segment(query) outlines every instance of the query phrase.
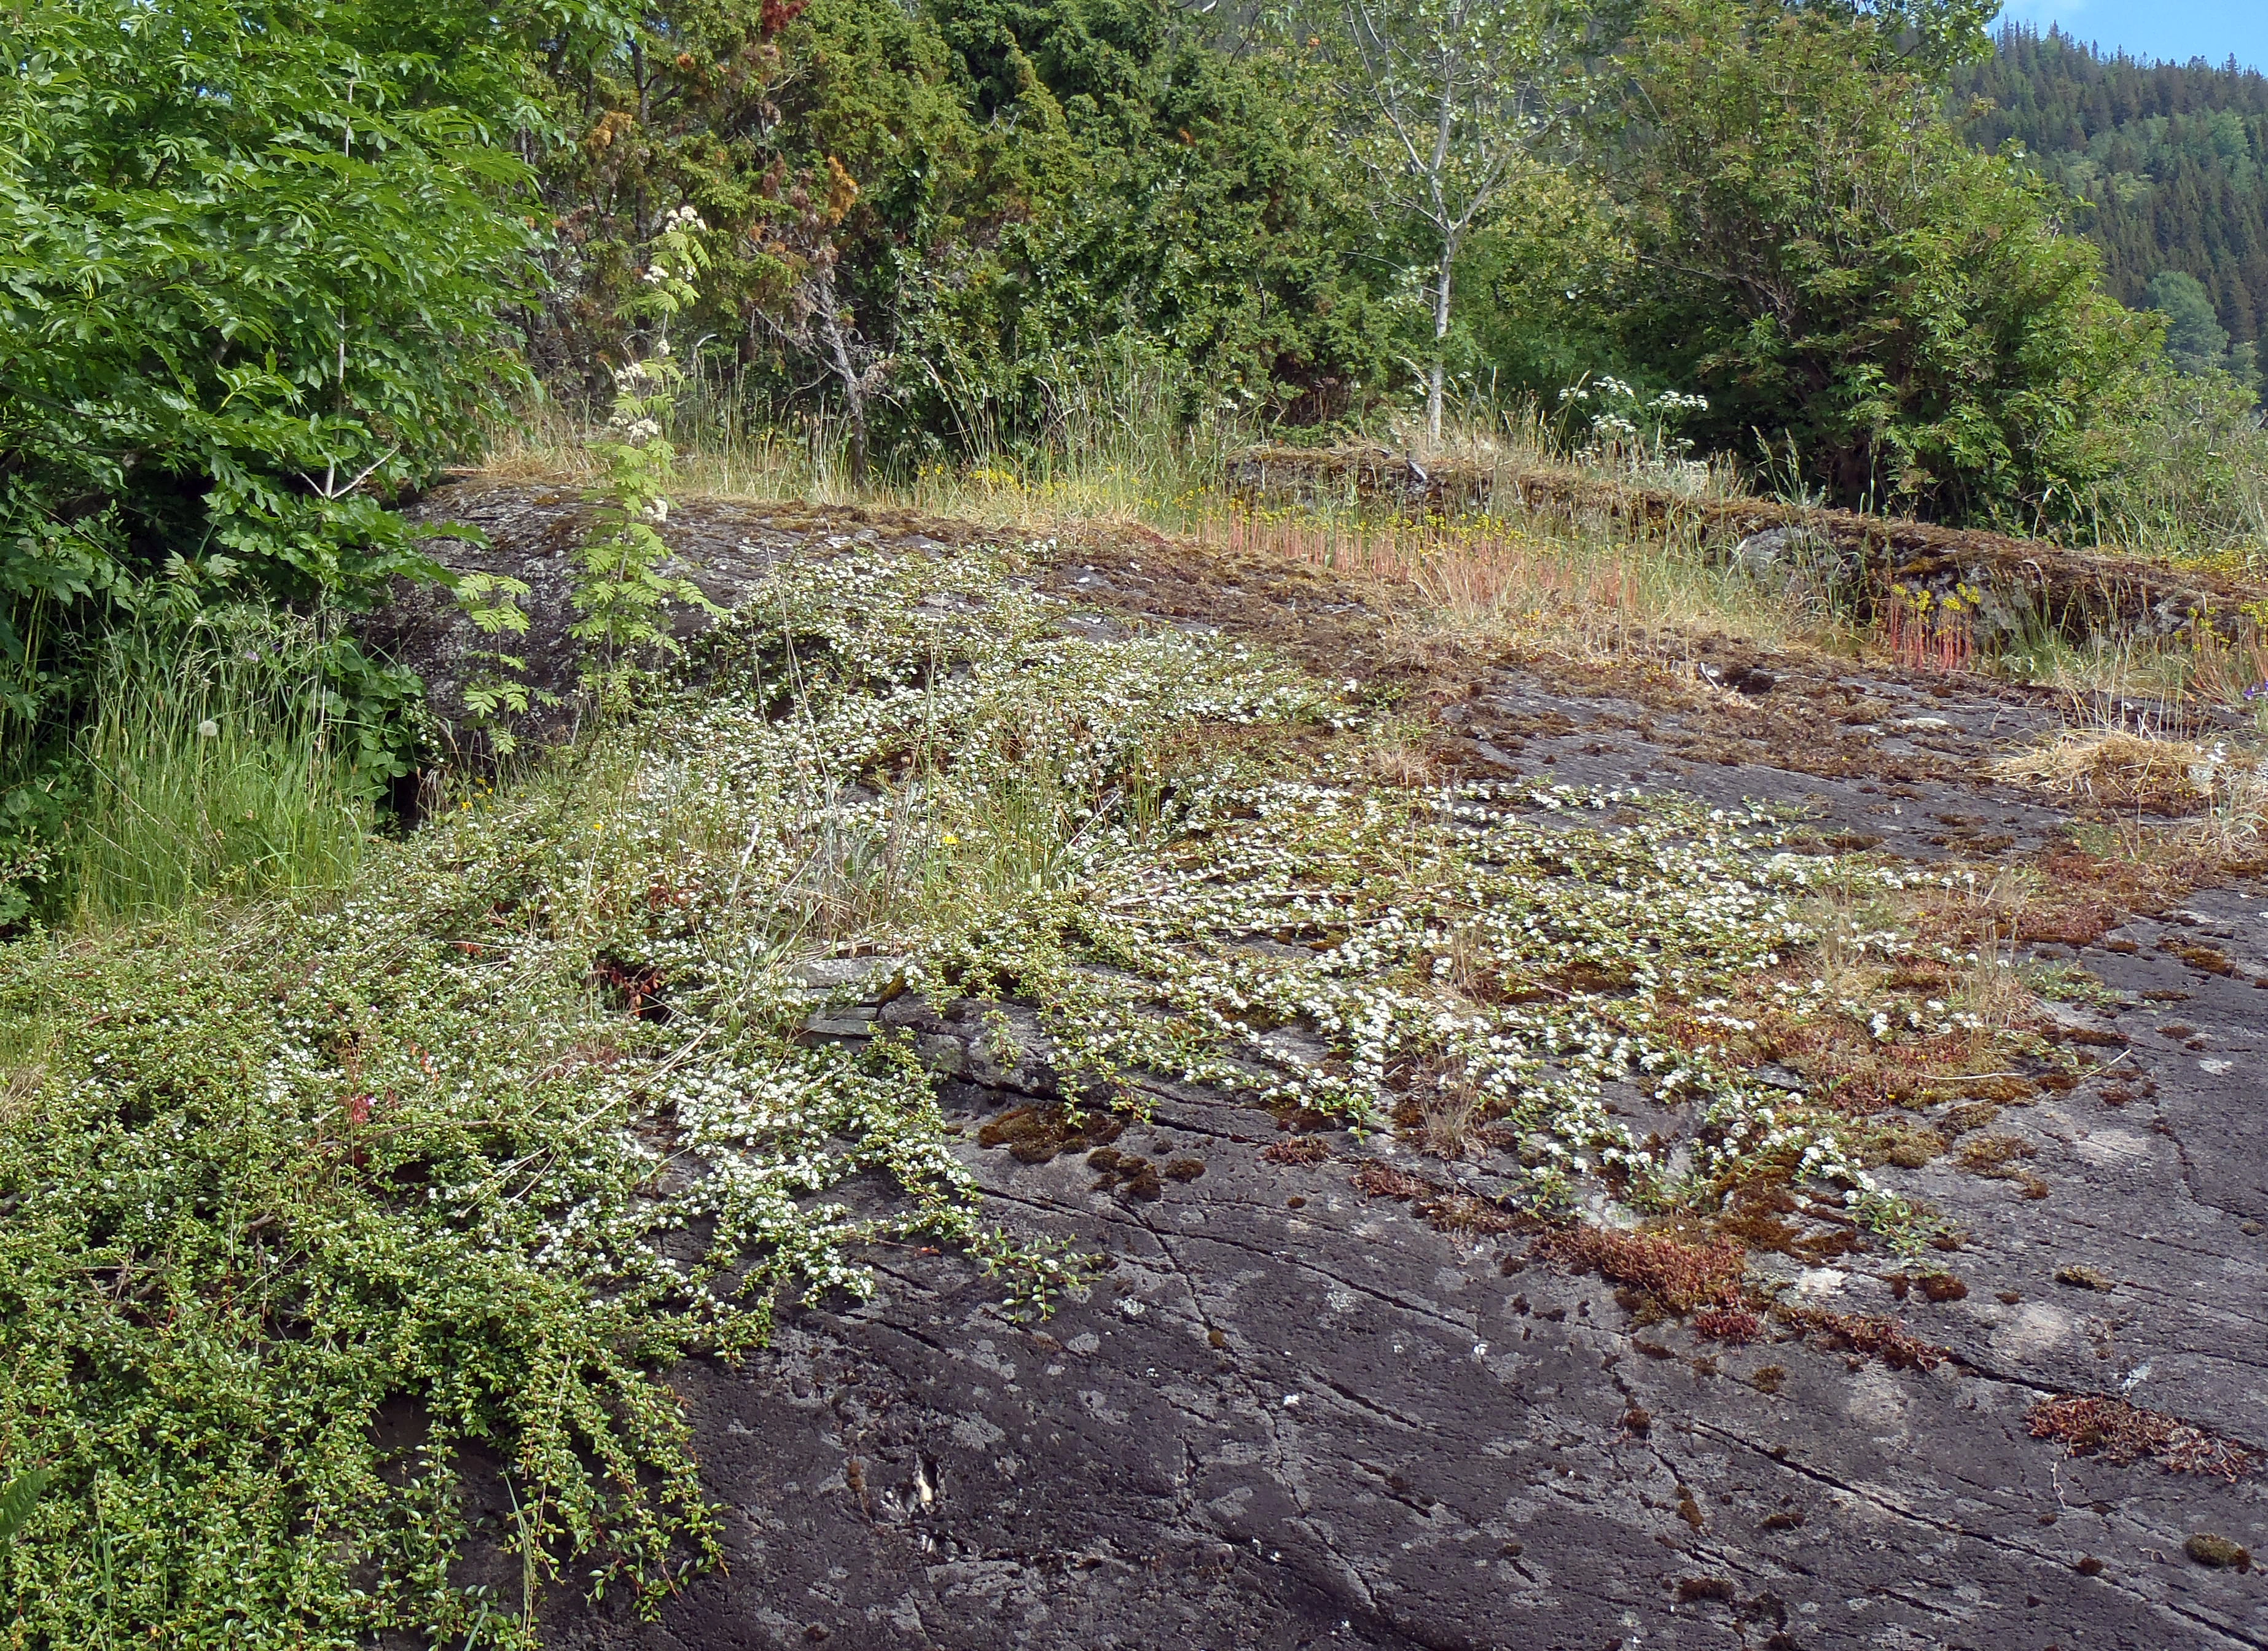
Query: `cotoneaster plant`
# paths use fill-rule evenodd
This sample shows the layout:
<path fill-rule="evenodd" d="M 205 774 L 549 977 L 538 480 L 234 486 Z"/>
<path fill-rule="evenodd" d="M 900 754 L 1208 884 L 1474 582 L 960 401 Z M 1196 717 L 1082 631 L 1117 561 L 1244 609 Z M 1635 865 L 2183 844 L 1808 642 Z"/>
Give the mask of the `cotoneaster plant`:
<path fill-rule="evenodd" d="M 878 1248 L 924 1243 L 972 1255 L 1017 1311 L 1079 1285 L 1079 1258 L 1008 1231 L 986 1212 L 928 1072 L 904 1042 L 807 1048 L 806 1018 L 867 986 L 811 984 L 818 959 L 864 959 L 905 991 L 965 999 L 1005 1038 L 1009 1001 L 1037 1005 L 1043 1050 L 1079 1108 L 1140 1107 L 1159 1076 L 1211 1083 L 1377 1130 L 1448 1094 L 1520 1163 L 1518 1200 L 1650 1212 L 1707 1210 L 1742 1176 L 1802 1179 L 1881 1234 L 1915 1242 L 1926 1218 L 1871 1181 L 1840 1113 L 1757 1083 L 1744 1039 L 1769 1016 L 1919 1046 L 1937 1025 L 1872 1024 L 1891 1004 L 1831 991 L 1813 969 L 1822 890 L 1900 873 L 1790 852 L 1778 815 L 1535 782 L 1387 785 L 1365 752 L 1391 731 L 1342 689 L 1221 638 L 1104 623 L 1031 589 L 1014 550 L 903 555 L 851 546 L 791 563 L 681 661 L 676 686 L 513 788 L 474 795 L 403 844 L 375 845 L 347 895 L 328 904 L 222 907 L 88 938 L 31 936 L 0 952 L 0 1459 L 54 1475 L 1 1563 L 18 1645 L 349 1645 L 401 1631 L 463 1645 L 527 1643 L 536 1587 L 562 1584 L 656 1601 L 717 1549 L 669 1363 L 760 1348 L 778 1300 L 865 1294 Z M 1678 1126 L 1639 1137 L 1609 1103 L 1633 1086 Z M 511 1585 L 479 1583 L 481 1552 L 511 1557 Z M 1907 945 L 1870 914 L 1864 945 Z"/>

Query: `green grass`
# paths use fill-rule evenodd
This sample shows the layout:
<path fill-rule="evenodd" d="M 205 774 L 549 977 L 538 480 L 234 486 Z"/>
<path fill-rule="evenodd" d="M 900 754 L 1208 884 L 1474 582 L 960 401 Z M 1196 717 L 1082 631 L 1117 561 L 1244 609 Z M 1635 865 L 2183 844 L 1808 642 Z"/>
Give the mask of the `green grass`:
<path fill-rule="evenodd" d="M 126 627 L 103 638 L 92 683 L 92 714 L 75 739 L 73 769 L 84 783 L 48 879 L 59 914 L 85 925 L 169 912 L 207 893 L 291 898 L 341 888 L 353 876 L 374 821 L 370 790 L 350 767 L 350 736 L 328 708 L 318 622 L 262 611 L 216 610 L 188 624 Z"/>

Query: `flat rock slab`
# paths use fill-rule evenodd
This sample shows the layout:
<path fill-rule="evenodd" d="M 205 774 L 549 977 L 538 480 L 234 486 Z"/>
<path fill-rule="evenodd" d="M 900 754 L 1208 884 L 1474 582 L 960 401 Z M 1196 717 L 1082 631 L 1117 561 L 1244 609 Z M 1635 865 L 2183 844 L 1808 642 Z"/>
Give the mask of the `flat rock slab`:
<path fill-rule="evenodd" d="M 1636 1328 L 1599 1281 L 1438 1233 L 1403 1206 L 1355 1191 L 1345 1159 L 1290 1168 L 1261 1158 L 1273 1118 L 1199 1096 L 1167 1093 L 1124 1141 L 1148 1153 L 1200 1156 L 1206 1173 L 1149 1203 L 1122 1202 L 1074 1157 L 1021 1166 L 1003 1151 L 968 1153 L 1005 1212 L 1112 1258 L 1090 1294 L 1037 1324 L 1010 1321 L 984 1281 L 949 1257 L 891 1260 L 884 1294 L 856 1311 L 793 1314 L 773 1350 L 739 1372 L 694 1365 L 677 1378 L 700 1435 L 711 1493 L 728 1507 L 728 1574 L 701 1578 L 652 1626 L 580 1618 L 561 1638 L 578 1646 L 1484 1647 L 2252 1647 L 2268 1644 L 2268 1579 L 2192 1564 L 2182 1544 L 2200 1529 L 2268 1546 L 2262 1488 L 2075 1458 L 2027 1434 L 2026 1411 L 2049 1391 L 2121 1389 L 2235 1427 L 2260 1413 L 2268 1242 L 2188 1193 L 2171 1145 L 2121 1165 L 2107 1197 L 2080 1142 L 2041 1166 L 2049 1198 L 1943 1189 L 1978 1240 L 1956 1257 L 1968 1299 L 1913 1310 L 1911 1323 L 1959 1354 L 1932 1372 L 1895 1371 L 1790 1339 L 1727 1350 L 1670 1323 Z M 1895 1311 L 1887 1286 L 1857 1269 L 1816 1283 L 1822 1300 Z M 2117 1285 L 2108 1294 L 2055 1285 L 2054 1263 L 2083 1255 Z M 2068 1120 L 2039 1108 L 2043 1139 Z"/>

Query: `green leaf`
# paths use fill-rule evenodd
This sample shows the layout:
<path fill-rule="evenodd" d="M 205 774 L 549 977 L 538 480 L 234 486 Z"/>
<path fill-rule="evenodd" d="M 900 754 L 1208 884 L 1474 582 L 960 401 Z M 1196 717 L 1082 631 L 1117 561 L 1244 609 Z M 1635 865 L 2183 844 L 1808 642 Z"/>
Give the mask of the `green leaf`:
<path fill-rule="evenodd" d="M 0 1493 L 0 1547 L 11 1543 L 27 1522 L 37 1502 L 53 1479 L 52 1470 L 34 1468 L 11 1476 Z"/>

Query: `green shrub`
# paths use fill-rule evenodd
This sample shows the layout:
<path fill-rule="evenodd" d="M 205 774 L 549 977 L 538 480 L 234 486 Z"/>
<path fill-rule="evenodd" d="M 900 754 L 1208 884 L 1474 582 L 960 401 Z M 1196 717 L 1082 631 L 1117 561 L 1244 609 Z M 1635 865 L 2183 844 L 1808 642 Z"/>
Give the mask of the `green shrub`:
<path fill-rule="evenodd" d="M 11 17 L 11 74 L 0 80 L 7 181 L 0 199 L 0 598 L 68 602 L 158 573 L 173 558 L 227 564 L 278 594 L 362 593 L 423 563 L 380 501 L 473 444 L 478 415 L 518 372 L 495 316 L 528 287 L 534 237 L 514 201 L 529 176 L 504 144 L 522 113 L 512 33 L 476 7 L 401 8 L 375 0 L 281 5 L 250 0 L 36 0 Z"/>
<path fill-rule="evenodd" d="M 1610 163 L 1635 245 L 1623 319 L 1624 350 L 1675 384 L 1710 396 L 1709 418 L 1697 433 L 1718 446 L 1793 446 L 1811 482 L 1836 502 L 2029 527 L 2078 515 L 2083 492 L 2113 475 L 2123 453 L 2124 403 L 2156 355 L 2160 323 L 2124 312 L 2102 291 L 2095 251 L 2058 223 L 2059 196 L 2018 163 L 1968 150 L 1944 119 L 1935 81 L 1897 63 L 1894 37 L 1871 19 L 1757 0 L 1661 0 L 1626 58 L 1632 84 Z"/>
<path fill-rule="evenodd" d="M 379 599 L 395 575 L 438 575 L 390 503 L 478 445 L 482 419 L 524 376 L 499 315 L 533 291 L 537 231 L 523 201 L 532 177 L 512 147 L 539 120 L 523 93 L 524 49 L 539 37 L 562 52 L 608 18 L 603 4 L 563 18 L 456 3 L 406 7 L 387 0 L 27 0 L 9 16 L 8 73 L 0 76 L 0 921 L 14 917 L 79 785 L 73 761 L 97 675 L 108 670 L 106 742 L 159 713 L 118 680 L 109 629 L 194 592 L 196 601 L 363 604 Z M 205 756 L 144 778 L 168 791 L 158 817 L 183 806 L 180 785 L 226 788 Z M 132 763 L 146 766 L 157 748 L 136 733 Z"/>

